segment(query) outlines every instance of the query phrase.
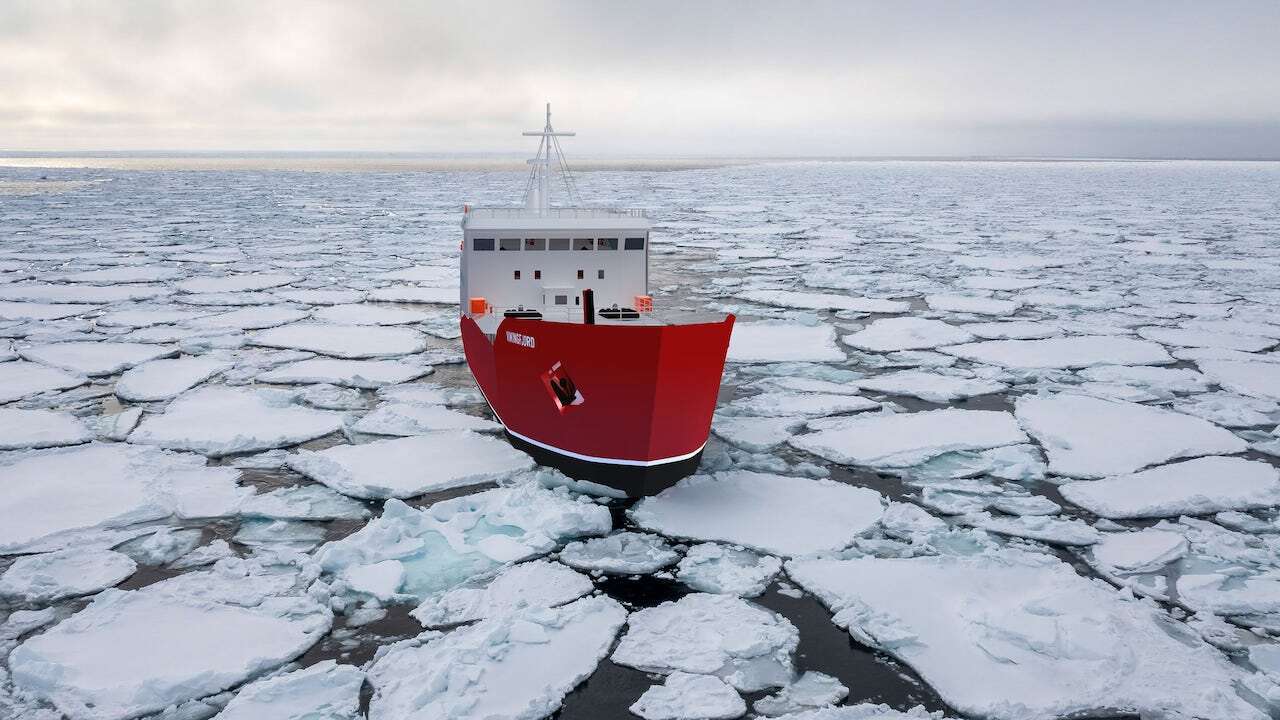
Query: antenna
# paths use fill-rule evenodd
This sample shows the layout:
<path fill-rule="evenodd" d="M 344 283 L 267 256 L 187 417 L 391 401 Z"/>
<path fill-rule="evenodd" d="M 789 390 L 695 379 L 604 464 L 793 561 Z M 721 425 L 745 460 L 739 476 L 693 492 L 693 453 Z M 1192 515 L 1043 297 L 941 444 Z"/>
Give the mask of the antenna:
<path fill-rule="evenodd" d="M 544 213 L 550 209 L 550 177 L 554 167 L 560 171 L 564 179 L 566 191 L 571 202 L 578 202 L 576 190 L 562 152 L 558 138 L 576 136 L 575 132 L 556 132 L 551 125 L 551 109 L 549 101 L 546 105 L 546 119 L 544 128 L 539 131 L 525 131 L 522 136 L 537 136 L 541 138 L 537 154 L 526 163 L 532 166 L 525 193 L 525 207 Z M 554 153 L 556 160 L 551 159 Z"/>

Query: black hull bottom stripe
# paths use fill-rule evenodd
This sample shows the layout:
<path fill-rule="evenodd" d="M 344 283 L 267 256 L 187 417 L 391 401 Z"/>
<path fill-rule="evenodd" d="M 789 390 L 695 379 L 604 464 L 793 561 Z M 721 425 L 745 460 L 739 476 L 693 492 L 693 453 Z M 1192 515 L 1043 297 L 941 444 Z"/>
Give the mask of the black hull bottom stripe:
<path fill-rule="evenodd" d="M 593 482 L 621 490 L 633 497 L 652 495 L 675 484 L 679 480 L 694 473 L 699 466 L 702 450 L 687 459 L 650 466 L 636 466 L 594 462 L 564 455 L 533 444 L 507 432 L 506 436 L 512 445 L 533 457 L 535 461 L 542 465 L 556 468 L 571 478 Z"/>

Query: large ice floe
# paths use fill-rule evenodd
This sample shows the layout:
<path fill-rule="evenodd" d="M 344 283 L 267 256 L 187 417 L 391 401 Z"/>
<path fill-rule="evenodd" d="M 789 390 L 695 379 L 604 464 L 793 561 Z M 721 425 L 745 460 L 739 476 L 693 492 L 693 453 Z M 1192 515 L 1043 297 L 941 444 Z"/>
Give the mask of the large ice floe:
<path fill-rule="evenodd" d="M 1011 413 L 1000 411 L 962 410 L 951 408 L 914 413 L 887 413 L 810 421 L 808 425 L 817 432 L 791 437 L 787 442 L 798 448 L 840 464 L 878 467 L 909 467 L 949 452 L 989 449 L 1026 442 L 1027 438 Z"/>
<path fill-rule="evenodd" d="M 614 600 L 602 597 L 584 598 L 557 608 L 533 608 L 488 619 L 439 637 L 410 641 L 389 647 L 368 669 L 368 678 L 375 691 L 369 707 L 369 720 L 436 720 L 443 718 L 486 720 L 535 720 L 551 714 L 560 706 L 566 694 L 592 673 L 608 652 L 617 633 L 627 619 L 627 612 Z"/>
<path fill-rule="evenodd" d="M 792 657 L 799 640 L 799 632 L 785 617 L 732 595 L 694 593 L 673 601 L 635 612 L 628 619 L 628 629 L 611 656 L 613 662 L 645 671 L 666 674 L 678 671 L 719 677 L 740 690 L 749 692 L 788 685 L 794 672 Z"/>
<path fill-rule="evenodd" d="M 965 376 L 963 373 L 949 374 L 919 370 L 903 370 L 896 372 L 883 374 L 857 381 L 858 387 L 868 390 L 890 394 L 909 396 L 936 403 L 944 403 L 960 399 L 1001 392 L 1009 387 L 1004 383 Z"/>
<path fill-rule="evenodd" d="M 550 491 L 530 482 L 512 487 L 498 488 L 437 503 L 423 510 L 416 510 L 398 500 L 387 500 L 382 515 L 348 537 L 325 544 L 316 554 L 321 566 L 339 580 L 351 581 L 354 590 L 370 595 L 420 600 L 494 571 L 505 565 L 550 552 L 561 542 L 584 536 L 606 534 L 613 527 L 608 509 L 562 491 Z M 370 586 L 361 582 L 372 577 L 380 581 Z"/>
<path fill-rule="evenodd" d="M 730 594 L 745 597 L 753 597 L 761 595 L 781 570 L 781 560 L 769 555 L 762 555 L 744 548 L 713 543 L 702 543 L 690 547 L 684 558 L 679 562 L 677 577 L 681 582 L 700 592 Z"/>
<path fill-rule="evenodd" d="M 84 422 L 70 414 L 45 410 L 28 410 L 13 408 L 0 408 L 0 450 L 54 447 L 84 443 L 93 439 L 94 435 Z"/>
<path fill-rule="evenodd" d="M 444 627 L 509 614 L 524 608 L 544 608 L 562 605 L 588 594 L 595 588 L 592 581 L 586 576 L 561 564 L 542 560 L 536 560 L 510 566 L 486 581 L 477 581 L 432 594 L 420 603 L 410 614 L 427 628 Z"/>
<path fill-rule="evenodd" d="M 668 536 L 728 542 L 772 554 L 795 556 L 847 547 L 860 534 L 875 524 L 883 512 L 882 499 L 876 491 L 831 481 L 792 477 L 741 470 L 691 476 L 653 497 L 644 498 L 628 510 L 629 517 L 639 526 Z"/>
<path fill-rule="evenodd" d="M 365 677 L 365 673 L 355 667 L 326 660 L 306 668 L 270 677 L 250 683 L 240 689 L 215 720 L 356 720 L 362 716 L 360 709 L 360 693 Z"/>
<path fill-rule="evenodd" d="M 255 334 L 249 340 L 254 344 L 269 347 L 309 351 L 338 358 L 356 359 L 403 356 L 422 351 L 426 346 L 425 338 L 418 332 L 409 328 L 356 325 L 339 325 L 300 323 L 268 329 Z"/>
<path fill-rule="evenodd" d="M 841 337 L 846 344 L 863 350 L 885 352 L 918 349 L 930 349 L 945 345 L 955 345 L 973 339 L 971 334 L 960 328 L 941 321 L 921 318 L 905 317 L 878 319 L 860 331 Z"/>
<path fill-rule="evenodd" d="M 559 552 L 560 561 L 577 570 L 618 574 L 648 574 L 675 563 L 681 556 L 660 537 L 648 533 L 622 532 L 599 538 L 591 538 L 570 543 Z"/>
<path fill-rule="evenodd" d="M 906 312 L 911 306 L 905 302 L 881 299 L 854 297 L 844 295 L 772 290 L 755 290 L 742 293 L 737 296 L 743 299 L 764 304 L 801 309 L 818 310 L 842 310 L 867 313 L 897 313 Z"/>
<path fill-rule="evenodd" d="M 81 375 L 73 375 L 62 370 L 20 360 L 14 361 L 0 362 L 0 403 L 6 403 L 41 393 L 77 387 L 89 383 L 88 379 Z"/>
<path fill-rule="evenodd" d="M 834 621 L 861 643 L 888 653 L 914 668 L 949 705 L 964 713 L 997 720 L 1133 714 L 1231 720 L 1266 717 L 1234 689 L 1244 674 L 1190 631 L 1147 602 L 1127 597 L 1099 581 L 1086 579 L 1052 556 L 1007 549 L 968 556 L 792 560 L 787 565 L 788 574 L 835 612 Z"/>
<path fill-rule="evenodd" d="M 102 376 L 111 375 L 144 362 L 176 354 L 174 349 L 163 346 L 138 343 L 74 341 L 31 346 L 18 350 L 24 359 L 64 370 L 89 376 Z"/>
<path fill-rule="evenodd" d="M 502 426 L 494 421 L 448 408 L 442 405 L 391 401 L 379 405 L 351 426 L 357 432 L 376 435 L 409 436 L 444 430 L 467 430 L 483 432 L 500 430 Z"/>
<path fill-rule="evenodd" d="M 1092 481 L 1073 482 L 1061 486 L 1060 491 L 1065 499 L 1101 517 L 1117 519 L 1199 515 L 1231 510 L 1246 510 L 1280 505 L 1280 471 L 1270 464 L 1233 457 L 1205 457 L 1156 467 L 1131 474 Z"/>
<path fill-rule="evenodd" d="M 746 713 L 746 703 L 734 688 L 717 677 L 677 671 L 668 675 L 663 684 L 650 687 L 629 709 L 634 714 L 646 720 L 729 720 L 740 717 Z"/>
<path fill-rule="evenodd" d="M 78 548 L 20 557 L 0 576 L 0 598 L 17 598 L 27 602 L 49 602 L 66 597 L 90 594 L 115 585 L 127 578 L 136 570 L 137 564 L 124 554 L 108 549 Z"/>
<path fill-rule="evenodd" d="M 83 610 L 43 633 L 26 640 L 12 652 L 8 661 L 13 683 L 20 690 L 48 700 L 73 720 L 121 720 L 162 710 L 176 704 L 224 691 L 301 654 L 330 629 L 332 613 L 304 592 L 316 570 L 305 562 L 283 565 L 235 559 L 222 561 L 208 571 L 195 571 L 133 591 L 105 590 Z"/>
<path fill-rule="evenodd" d="M 319 451 L 300 450 L 288 460 L 289 467 L 344 494 L 362 498 L 408 498 L 434 491 L 504 479 L 535 464 L 529 457 L 504 441 L 465 430 L 446 430 L 426 434 L 354 445 L 339 445 Z"/>
<path fill-rule="evenodd" d="M 1171 364 L 1176 361 L 1157 343 L 1132 338 L 1108 336 L 1080 336 L 1029 340 L 995 340 L 940 347 L 940 351 L 965 359 L 982 363 L 1020 369 L 1055 368 L 1060 369 L 1089 367 L 1099 365 L 1132 365 Z"/>
<path fill-rule="evenodd" d="M 355 388 L 372 389 L 408 382 L 431 373 L 434 369 L 429 365 L 418 365 L 390 360 L 351 360 L 312 358 L 276 367 L 258 376 L 259 382 L 286 384 L 312 384 L 325 383 Z"/>
<path fill-rule="evenodd" d="M 190 391 L 173 400 L 163 413 L 147 416 L 129 436 L 129 442 L 199 452 L 214 457 L 296 445 L 335 432 L 343 426 L 342 416 L 338 413 L 319 411 L 297 406 L 293 394 L 279 391 L 238 389 L 221 386 L 211 386 Z"/>
<path fill-rule="evenodd" d="M 1249 396 L 1274 400 L 1280 400 L 1280 363 L 1273 361 L 1256 362 L 1229 360 L 1213 360 L 1198 362 L 1200 369 L 1224 388 Z"/>
<path fill-rule="evenodd" d="M 161 401 L 173 398 L 218 374 L 231 368 L 232 364 L 214 359 L 194 357 L 185 358 L 154 360 L 134 367 L 124 372 L 116 383 L 115 392 L 120 399 L 133 402 Z"/>
<path fill-rule="evenodd" d="M 1022 396 L 1016 402 L 1016 414 L 1019 423 L 1044 446 L 1048 456 L 1050 470 L 1056 474 L 1085 478 L 1096 478 L 1132 472 L 1147 466 L 1179 458 L 1242 452 L 1248 447 L 1244 440 L 1202 419 L 1155 407 L 1064 393 L 1045 396 Z"/>
<path fill-rule="evenodd" d="M 796 322 L 765 322 L 737 323 L 733 329 L 727 357 L 727 362 L 748 363 L 805 361 L 822 362 L 846 360 L 845 354 L 837 347 L 835 329 L 825 324 L 808 325 Z"/>

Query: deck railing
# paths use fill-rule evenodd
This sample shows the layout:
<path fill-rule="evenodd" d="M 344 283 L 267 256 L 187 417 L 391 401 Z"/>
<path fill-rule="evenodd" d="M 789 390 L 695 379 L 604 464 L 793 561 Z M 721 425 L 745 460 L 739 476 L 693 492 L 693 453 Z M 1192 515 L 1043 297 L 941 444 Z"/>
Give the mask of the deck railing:
<path fill-rule="evenodd" d="M 629 217 L 630 218 L 647 218 L 646 211 L 642 209 L 596 208 L 552 208 L 542 211 L 520 207 L 471 207 L 467 215 L 479 218 L 514 219 L 537 217 L 560 219 L 592 219 Z"/>

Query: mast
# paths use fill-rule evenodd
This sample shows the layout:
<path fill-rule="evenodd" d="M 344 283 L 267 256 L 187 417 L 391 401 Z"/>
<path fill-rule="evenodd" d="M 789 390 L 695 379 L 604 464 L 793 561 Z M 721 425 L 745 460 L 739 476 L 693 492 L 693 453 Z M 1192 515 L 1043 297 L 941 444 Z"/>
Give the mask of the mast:
<path fill-rule="evenodd" d="M 526 208 L 545 214 L 550 208 L 550 195 L 551 175 L 555 166 L 560 169 L 564 177 L 567 192 L 571 199 L 575 199 L 576 193 L 569 175 L 557 137 L 575 137 L 575 132 L 557 132 L 552 128 L 550 102 L 546 106 L 546 120 L 544 128 L 540 131 L 525 131 L 522 136 L 537 136 L 542 138 L 535 158 L 526 161 L 532 168 L 525 195 Z"/>

